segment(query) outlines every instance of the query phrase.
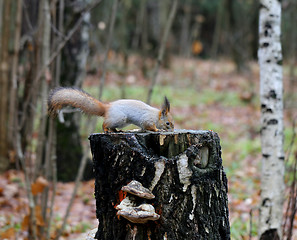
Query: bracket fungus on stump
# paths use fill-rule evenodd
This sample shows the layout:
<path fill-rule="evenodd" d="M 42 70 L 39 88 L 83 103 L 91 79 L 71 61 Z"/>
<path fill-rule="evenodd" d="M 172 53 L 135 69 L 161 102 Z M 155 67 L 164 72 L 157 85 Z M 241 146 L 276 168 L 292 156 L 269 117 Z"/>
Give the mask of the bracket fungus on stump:
<path fill-rule="evenodd" d="M 144 202 L 138 206 L 137 205 L 135 198 L 129 196 L 124 199 L 121 202 L 116 208 L 118 210 L 117 215 L 125 218 L 131 222 L 134 223 L 146 223 L 147 221 L 151 221 L 158 220 L 161 216 L 156 213 L 155 212 L 155 208 L 150 204 Z M 122 187 L 121 191 L 127 192 L 139 198 L 147 199 L 151 199 L 155 198 L 155 197 L 150 190 L 146 188 L 139 182 L 135 180 L 133 180 L 127 185 Z"/>
<path fill-rule="evenodd" d="M 230 239 L 230 231 L 228 215 L 227 188 L 227 179 L 222 167 L 221 150 L 219 138 L 217 134 L 211 131 L 176 130 L 172 132 L 146 132 L 142 133 L 136 132 L 92 134 L 90 139 L 94 165 L 95 177 L 96 214 L 99 221 L 98 229 L 95 238 L 102 240 L 126 240 L 133 239 L 142 240 L 187 239 L 191 240 L 220 239 Z"/>

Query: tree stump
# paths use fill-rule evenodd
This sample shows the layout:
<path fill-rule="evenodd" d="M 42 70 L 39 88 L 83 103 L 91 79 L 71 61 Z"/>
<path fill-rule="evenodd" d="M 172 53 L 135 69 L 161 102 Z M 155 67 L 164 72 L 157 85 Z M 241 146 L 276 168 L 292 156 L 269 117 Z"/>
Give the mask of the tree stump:
<path fill-rule="evenodd" d="M 133 132 L 93 134 L 89 136 L 93 158 L 95 177 L 96 214 L 99 224 L 95 238 L 102 240 L 127 240 L 131 239 L 142 240 L 157 240 L 172 239 L 176 240 L 209 239 L 213 240 L 220 239 L 230 239 L 230 231 L 228 215 L 227 184 L 227 179 L 222 166 L 220 141 L 218 135 L 211 131 L 176 130 L 172 132 Z M 139 221 L 128 220 L 119 213 L 119 208 L 121 201 L 127 202 L 128 197 L 134 208 L 139 210 L 143 206 L 148 206 L 154 210 L 154 216 L 160 216 L 148 221 L 140 211 Z M 147 198 L 127 191 L 127 184 L 134 180 L 139 182 L 153 194 L 154 198 Z M 128 214 L 132 214 L 129 209 Z"/>

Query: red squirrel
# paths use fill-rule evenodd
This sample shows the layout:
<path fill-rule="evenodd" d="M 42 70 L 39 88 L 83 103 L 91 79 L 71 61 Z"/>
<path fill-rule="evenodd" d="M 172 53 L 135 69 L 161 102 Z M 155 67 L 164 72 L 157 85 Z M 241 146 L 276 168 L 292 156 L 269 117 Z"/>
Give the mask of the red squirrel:
<path fill-rule="evenodd" d="M 116 132 L 118 128 L 122 128 L 130 124 L 138 126 L 143 130 L 156 131 L 160 131 L 164 130 L 169 131 L 174 131 L 174 126 L 172 118 L 170 114 L 170 104 L 167 98 L 164 98 L 164 102 L 160 110 L 138 100 L 124 99 L 119 100 L 108 103 L 104 103 L 94 98 L 87 93 L 80 89 L 74 88 L 67 88 L 61 87 L 55 89 L 50 92 L 48 100 L 48 110 L 50 115 L 55 115 L 56 111 L 67 105 L 81 109 L 81 111 L 89 115 L 95 115 L 104 117 L 104 121 L 102 127 L 105 132 Z"/>

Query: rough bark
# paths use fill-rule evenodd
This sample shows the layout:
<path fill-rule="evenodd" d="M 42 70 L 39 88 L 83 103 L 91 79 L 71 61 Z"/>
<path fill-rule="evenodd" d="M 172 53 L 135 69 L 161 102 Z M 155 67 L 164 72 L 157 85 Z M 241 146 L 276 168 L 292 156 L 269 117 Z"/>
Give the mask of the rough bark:
<path fill-rule="evenodd" d="M 259 25 L 259 49 L 260 79 L 261 121 L 262 168 L 261 177 L 261 198 L 260 209 L 259 236 L 263 239 L 273 239 L 269 237 L 273 235 L 278 239 L 282 238 L 281 234 L 284 188 L 284 163 L 283 140 L 283 94 L 282 71 L 282 56 L 280 39 L 281 31 L 281 2 L 276 0 L 262 0 L 261 3 Z"/>
<path fill-rule="evenodd" d="M 95 176 L 96 213 L 100 224 L 95 238 L 102 240 L 112 239 L 116 240 L 127 239 L 154 239 L 158 240 L 169 239 L 230 239 L 227 198 L 227 179 L 222 166 L 221 149 L 218 135 L 211 131 L 193 131 L 180 130 L 173 132 L 143 133 L 116 133 L 94 134 L 90 135 L 91 148 L 93 156 Z M 138 204 L 145 202 L 154 205 L 156 212 L 160 215 L 160 219 L 156 221 L 150 221 L 144 224 L 137 224 L 130 222 L 122 217 L 118 218 L 116 207 L 122 199 L 122 193 L 121 188 L 134 179 L 138 181 L 155 195 L 155 199 L 147 200 L 135 197 Z"/>
<path fill-rule="evenodd" d="M 0 172 L 4 171 L 9 167 L 8 152 L 8 111 L 9 97 L 10 75 L 10 58 L 9 54 L 10 26 L 8 23 L 12 20 L 11 13 L 11 1 L 6 1 L 1 4 L 3 8 L 3 11 L 1 15 L 3 18 L 3 23 L 1 31 L 1 41 L 0 64 L 0 122 Z"/>

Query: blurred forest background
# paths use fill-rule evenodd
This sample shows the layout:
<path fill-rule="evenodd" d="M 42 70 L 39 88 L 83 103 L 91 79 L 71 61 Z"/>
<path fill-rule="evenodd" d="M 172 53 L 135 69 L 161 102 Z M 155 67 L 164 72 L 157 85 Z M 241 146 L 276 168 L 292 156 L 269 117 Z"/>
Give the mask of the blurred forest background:
<path fill-rule="evenodd" d="M 102 132 L 102 119 L 87 117 L 72 109 L 65 109 L 57 119 L 49 119 L 47 113 L 47 100 L 50 89 L 59 86 L 73 86 L 81 88 L 102 101 L 110 101 L 122 98 L 139 99 L 159 107 L 165 94 L 170 99 L 176 128 L 213 130 L 218 133 L 221 139 L 223 164 L 229 181 L 229 208 L 232 239 L 257 239 L 258 207 L 259 200 L 261 147 L 260 140 L 259 68 L 257 62 L 259 1 L 255 0 L 161 0 L 18 0 L 10 1 L 0 0 L 0 206 L 0 238 L 15 239 L 37 239 L 72 238 L 97 226 L 93 193 L 92 166 L 87 136 L 94 132 Z M 297 239 L 296 202 L 296 173 L 297 151 L 296 143 L 297 75 L 297 4 L 296 0 L 282 0 L 282 32 L 284 87 L 286 190 L 286 200 L 284 208 L 284 236 L 292 235 L 290 239 Z"/>

